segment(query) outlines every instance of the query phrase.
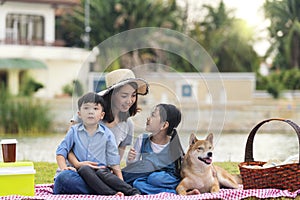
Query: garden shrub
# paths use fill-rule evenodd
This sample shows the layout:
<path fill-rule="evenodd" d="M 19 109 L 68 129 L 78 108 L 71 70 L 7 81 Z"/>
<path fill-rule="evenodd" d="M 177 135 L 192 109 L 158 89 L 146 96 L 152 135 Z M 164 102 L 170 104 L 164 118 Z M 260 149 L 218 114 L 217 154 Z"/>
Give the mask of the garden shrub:
<path fill-rule="evenodd" d="M 0 132 L 15 134 L 22 133 L 39 133 L 48 132 L 51 125 L 51 118 L 48 105 L 43 104 L 38 100 L 31 97 L 18 97 L 12 96 L 2 85 L 0 96 L 1 100 L 0 109 Z"/>

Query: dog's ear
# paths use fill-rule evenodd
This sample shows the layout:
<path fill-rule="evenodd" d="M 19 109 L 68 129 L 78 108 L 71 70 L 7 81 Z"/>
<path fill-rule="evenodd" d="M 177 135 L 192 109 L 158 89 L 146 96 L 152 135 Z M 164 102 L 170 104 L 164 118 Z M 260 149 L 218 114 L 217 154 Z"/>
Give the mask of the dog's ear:
<path fill-rule="evenodd" d="M 210 133 L 206 138 L 206 140 L 210 142 L 212 145 L 213 143 L 213 133 Z"/>
<path fill-rule="evenodd" d="M 193 132 L 190 136 L 189 143 L 189 145 L 193 145 L 197 140 L 197 139 L 194 133 Z"/>

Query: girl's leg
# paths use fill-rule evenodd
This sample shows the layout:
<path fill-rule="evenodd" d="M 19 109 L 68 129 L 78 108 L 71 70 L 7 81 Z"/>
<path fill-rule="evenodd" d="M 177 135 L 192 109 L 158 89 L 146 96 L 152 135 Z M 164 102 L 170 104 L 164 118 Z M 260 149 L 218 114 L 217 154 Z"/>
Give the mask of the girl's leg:
<path fill-rule="evenodd" d="M 133 182 L 133 186 L 140 190 L 141 194 L 157 194 L 163 192 L 173 193 L 176 194 L 176 187 L 179 183 L 179 179 L 165 172 L 154 172 L 151 174 L 146 178 L 139 178 L 137 179 Z"/>
<path fill-rule="evenodd" d="M 80 167 L 78 171 L 79 174 L 85 181 L 95 192 L 94 194 L 103 195 L 114 195 L 118 192 L 117 191 L 113 189 L 104 182 L 96 175 L 96 171 L 90 167 L 85 165 L 85 166 Z"/>
<path fill-rule="evenodd" d="M 177 177 L 165 171 L 161 171 L 159 172 L 155 172 L 149 175 L 148 180 L 147 178 L 148 183 L 154 186 L 162 187 L 170 189 L 175 189 L 179 183 L 180 181 L 181 180 Z"/>
<path fill-rule="evenodd" d="M 117 191 L 121 191 L 122 192 L 126 195 L 136 195 L 141 193 L 135 188 L 134 188 L 130 185 L 124 181 L 122 180 L 114 174 L 110 172 L 111 171 L 107 168 L 103 168 L 105 169 L 98 169 L 96 172 L 97 176 L 104 182 L 112 188 Z"/>
<path fill-rule="evenodd" d="M 63 170 L 65 171 L 61 171 L 57 177 L 55 178 L 54 183 L 53 193 L 56 194 L 93 194 L 94 192 L 85 182 L 82 178 L 77 172 L 70 170 Z"/>

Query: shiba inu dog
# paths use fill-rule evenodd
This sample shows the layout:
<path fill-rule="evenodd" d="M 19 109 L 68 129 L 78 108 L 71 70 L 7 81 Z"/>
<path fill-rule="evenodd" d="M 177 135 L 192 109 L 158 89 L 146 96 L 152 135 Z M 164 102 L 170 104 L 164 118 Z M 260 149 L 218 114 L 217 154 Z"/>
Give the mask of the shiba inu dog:
<path fill-rule="evenodd" d="M 213 135 L 214 134 L 210 133 L 205 140 L 198 140 L 194 134 L 191 134 L 189 142 L 190 146 L 183 160 L 181 171 L 181 175 L 182 179 L 176 189 L 177 193 L 181 195 L 192 194 L 197 194 L 210 192 L 213 193 L 219 191 L 220 187 L 231 188 L 238 188 L 238 183 L 241 183 L 241 179 L 230 174 L 224 169 L 220 167 L 212 165 L 213 147 Z"/>

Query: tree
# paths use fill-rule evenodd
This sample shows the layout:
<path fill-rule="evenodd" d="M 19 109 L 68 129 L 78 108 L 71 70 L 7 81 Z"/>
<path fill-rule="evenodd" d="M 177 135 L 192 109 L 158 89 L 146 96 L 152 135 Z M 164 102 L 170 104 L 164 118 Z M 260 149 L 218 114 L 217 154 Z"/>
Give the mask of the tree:
<path fill-rule="evenodd" d="M 272 44 L 269 50 L 267 55 L 274 53 L 276 54 L 274 59 L 273 66 L 279 69 L 290 69 L 294 68 L 299 69 L 300 55 L 300 0 L 283 0 L 285 1 L 277 0 L 265 0 L 264 7 L 265 17 L 270 20 L 270 25 L 268 28 L 270 35 Z"/>
<path fill-rule="evenodd" d="M 91 0 L 89 5 L 90 13 L 90 25 L 91 29 L 90 34 L 90 39 L 91 47 L 96 46 L 109 37 L 121 32 L 132 29 L 142 27 L 162 27 L 171 29 L 181 31 L 183 22 L 182 20 L 183 10 L 178 7 L 175 0 L 161 1 L 163 0 L 130 0 L 132 1 L 124 0 L 112 0 L 108 1 L 96 0 Z M 65 34 L 64 40 L 72 37 L 73 35 L 81 39 L 84 34 L 84 12 L 85 0 L 82 0 L 80 6 L 77 7 L 72 14 L 64 16 L 60 24 L 64 24 Z M 83 43 L 74 39 L 75 43 L 71 45 L 71 41 L 68 42 L 69 46 L 74 45 L 83 47 Z"/>
<path fill-rule="evenodd" d="M 182 32 L 184 28 L 186 17 L 183 9 L 177 5 L 176 0 L 142 0 L 113 0 L 107 1 L 95 0 L 91 0 L 89 5 L 90 9 L 90 19 L 91 17 L 90 25 L 91 29 L 90 33 L 90 46 L 92 47 L 96 46 L 108 38 L 121 32 L 136 28 L 145 27 L 155 27 L 168 28 Z M 171 66 L 178 69 L 179 71 L 192 70 L 190 64 L 172 53 L 164 52 L 158 49 L 147 49 L 143 50 L 137 50 L 126 54 L 121 57 L 118 62 L 114 62 L 114 67 L 124 67 L 147 63 L 160 63 Z M 82 47 L 84 46 L 83 42 L 74 38 L 82 38 L 84 35 L 84 10 L 85 0 L 82 0 L 80 6 L 76 8 L 73 14 L 67 15 L 61 20 L 60 24 L 63 24 L 65 39 L 67 42 L 68 46 L 77 46 Z M 148 41 L 152 43 L 156 41 Z"/>
<path fill-rule="evenodd" d="M 210 5 L 203 5 L 203 10 L 207 11 L 203 21 L 196 22 L 193 29 L 191 31 L 191 36 L 195 38 L 208 52 L 221 72 L 246 72 L 257 71 L 259 64 L 259 59 L 257 54 L 253 48 L 254 41 L 253 32 L 246 24 L 246 22 L 240 19 L 236 19 L 233 15 L 233 10 L 227 9 L 223 1 L 221 1 L 216 8 L 215 8 Z"/>

